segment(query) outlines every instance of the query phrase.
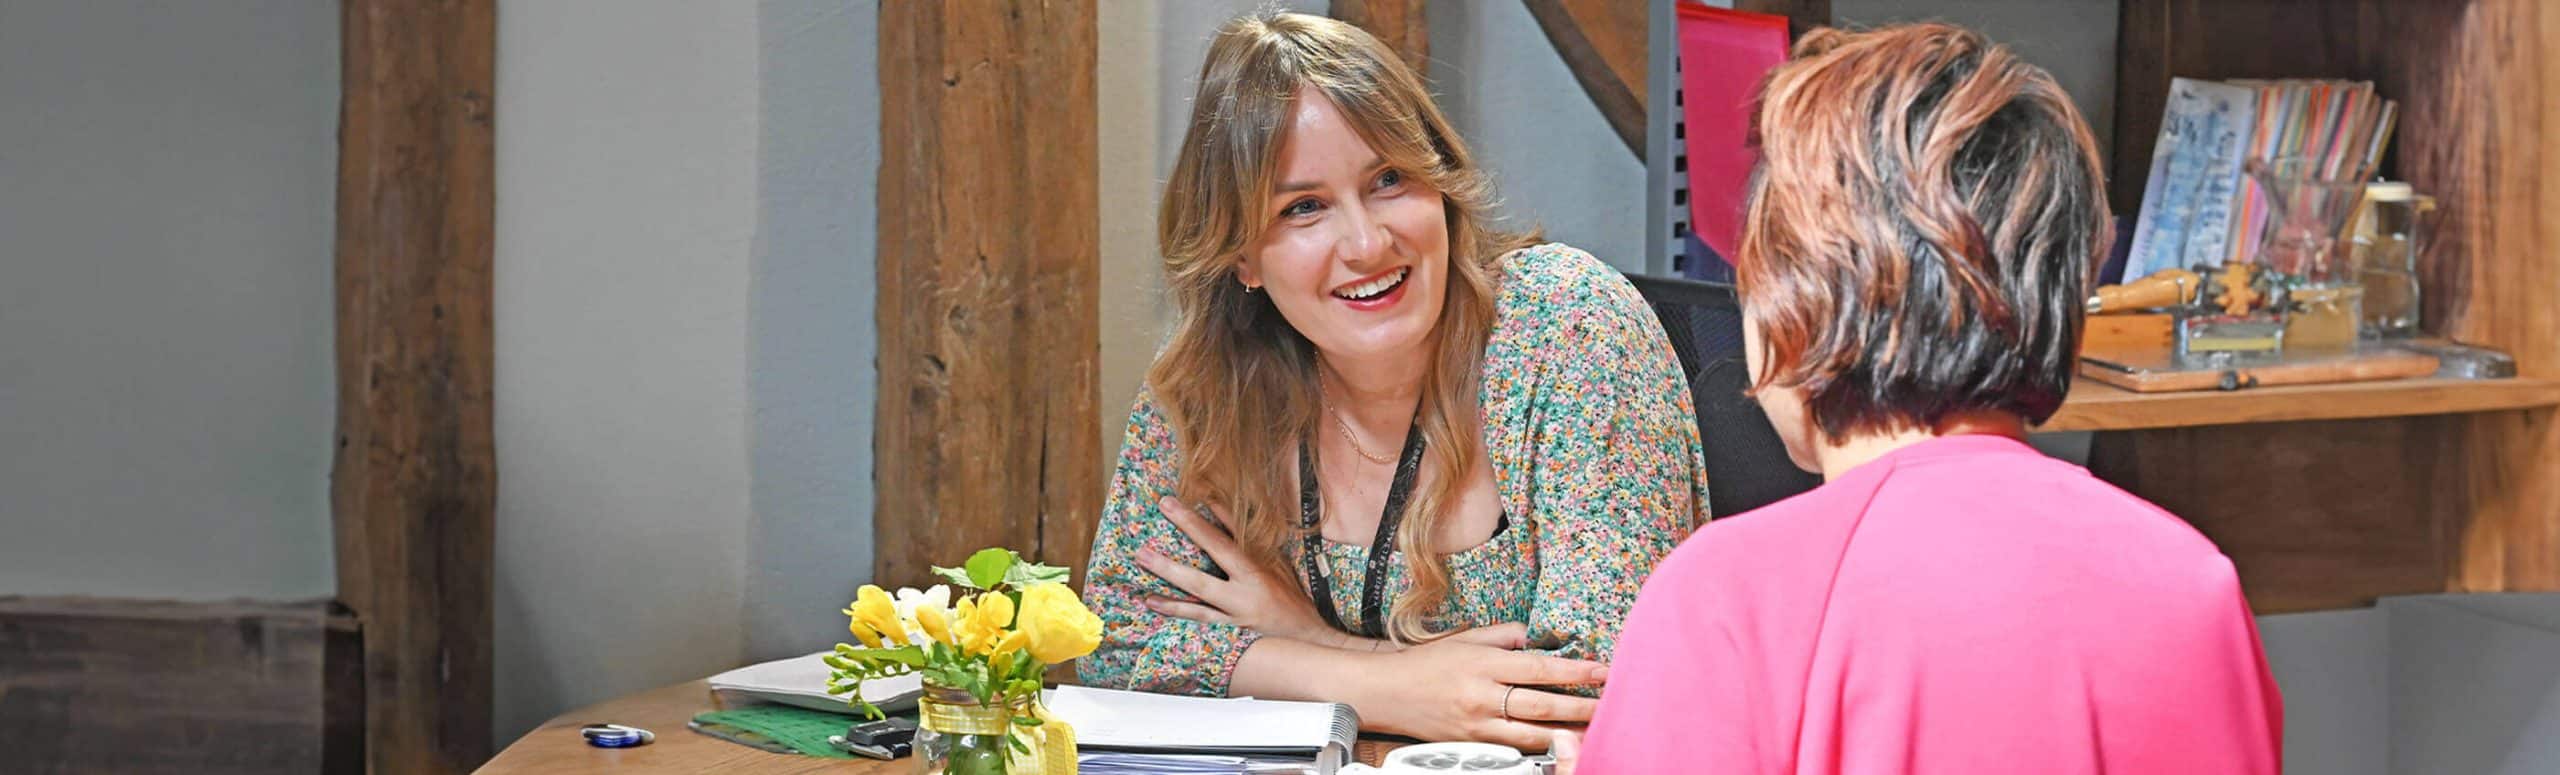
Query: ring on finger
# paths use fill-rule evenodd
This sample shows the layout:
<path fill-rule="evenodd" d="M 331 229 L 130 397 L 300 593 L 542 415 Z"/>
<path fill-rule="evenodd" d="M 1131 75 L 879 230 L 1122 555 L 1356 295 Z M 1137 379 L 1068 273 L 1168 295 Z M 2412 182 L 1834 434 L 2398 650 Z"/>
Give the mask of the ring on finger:
<path fill-rule="evenodd" d="M 1513 720 L 1508 711 L 1508 701 L 1512 694 L 1519 687 L 1515 686 L 1507 686 L 1498 705 L 1498 713 L 1503 720 Z"/>

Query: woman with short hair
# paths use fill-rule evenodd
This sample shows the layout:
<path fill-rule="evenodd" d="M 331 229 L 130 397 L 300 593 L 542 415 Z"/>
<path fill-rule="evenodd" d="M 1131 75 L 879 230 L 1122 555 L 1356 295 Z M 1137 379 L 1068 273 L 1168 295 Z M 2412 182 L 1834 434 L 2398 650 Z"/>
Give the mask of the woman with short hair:
<path fill-rule="evenodd" d="M 2171 514 L 2027 446 L 2026 430 L 2056 412 L 2070 385 L 2094 259 L 2110 242 L 2099 155 L 2071 101 L 2047 74 L 1966 29 L 1926 23 L 1858 33 L 1816 30 L 1769 79 L 1757 119 L 1764 165 L 1753 188 L 1737 270 L 1753 389 L 1796 463 L 1827 478 L 1816 490 L 1703 528 L 1656 569 L 1627 624 L 1607 691 L 1580 751 L 1578 773 L 2262 773 L 2280 769 L 2281 706 L 2231 563 L 2203 536 Z"/>

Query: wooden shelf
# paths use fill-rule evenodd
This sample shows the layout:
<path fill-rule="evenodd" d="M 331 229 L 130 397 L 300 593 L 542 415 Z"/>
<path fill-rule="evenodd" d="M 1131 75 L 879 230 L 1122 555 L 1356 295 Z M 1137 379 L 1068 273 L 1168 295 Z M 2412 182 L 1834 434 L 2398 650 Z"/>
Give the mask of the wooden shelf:
<path fill-rule="evenodd" d="M 2255 388 L 2237 391 L 2208 391 L 2140 394 L 2085 379 L 2077 380 L 2062 409 L 2038 430 L 2043 431 L 2115 430 L 2464 413 L 2560 405 L 2560 380 L 2525 378 L 2474 380 L 2424 378 L 2417 379 Z"/>
<path fill-rule="evenodd" d="M 2376 92 L 2399 101 L 2399 122 L 2381 174 L 2436 197 L 2442 216 L 2430 234 L 2420 282 L 2428 331 L 2503 350 L 2542 379 L 2469 382 L 2422 380 L 2172 395 L 2139 395 L 2097 386 L 2079 387 L 2050 426 L 2077 429 L 2178 429 L 2173 432 L 2099 433 L 2089 457 L 2094 473 L 2192 523 L 2231 559 L 2259 612 L 2349 607 L 2399 594 L 2560 590 L 2560 471 L 2560 437 L 2551 408 L 2560 401 L 2560 317 L 2549 290 L 2560 286 L 2560 153 L 2547 152 L 2546 138 L 2559 134 L 2560 5 L 2541 0 L 2270 2 L 2120 1 L 2114 104 L 2113 206 L 2130 214 L 2141 204 L 2173 78 L 2339 78 L 2374 81 Z"/>

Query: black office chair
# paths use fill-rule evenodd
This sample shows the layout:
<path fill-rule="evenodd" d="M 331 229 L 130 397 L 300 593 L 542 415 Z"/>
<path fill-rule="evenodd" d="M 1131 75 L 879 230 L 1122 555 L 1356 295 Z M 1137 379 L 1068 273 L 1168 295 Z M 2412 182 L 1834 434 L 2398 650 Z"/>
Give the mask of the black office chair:
<path fill-rule="evenodd" d="M 1695 404 L 1709 482 L 1710 516 L 1718 518 L 1748 511 L 1820 485 L 1820 477 L 1794 467 L 1759 404 L 1743 394 L 1749 382 L 1743 355 L 1740 312 L 1732 286 L 1682 279 L 1629 275 L 1630 280 L 1660 320 L 1688 380 Z"/>

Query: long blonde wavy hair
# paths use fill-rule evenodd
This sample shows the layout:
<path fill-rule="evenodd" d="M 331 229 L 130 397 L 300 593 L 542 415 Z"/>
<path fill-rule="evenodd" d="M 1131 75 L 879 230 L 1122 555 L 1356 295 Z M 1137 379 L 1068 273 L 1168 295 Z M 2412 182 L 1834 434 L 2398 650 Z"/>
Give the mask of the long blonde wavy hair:
<path fill-rule="evenodd" d="M 1272 12 L 1239 18 L 1221 28 L 1203 66 L 1189 124 L 1160 208 L 1159 241 L 1177 327 L 1146 375 L 1152 394 L 1171 423 L 1181 454 L 1179 498 L 1220 506 L 1239 542 L 1288 578 L 1302 532 L 1290 476 L 1300 444 L 1321 422 L 1316 349 L 1282 317 L 1267 295 L 1247 294 L 1236 275 L 1243 253 L 1269 226 L 1261 205 L 1270 195 L 1292 108 L 1302 88 L 1325 96 L 1388 165 L 1444 198 L 1451 272 L 1415 422 L 1427 445 L 1425 484 L 1411 497 L 1394 543 L 1405 558 L 1412 584 L 1396 599 L 1386 634 L 1406 643 L 1435 637 L 1428 616 L 1445 606 L 1450 586 L 1445 558 L 1429 542 L 1484 450 L 1478 431 L 1478 393 L 1483 352 L 1493 323 L 1501 255 L 1536 241 L 1536 234 L 1504 232 L 1489 225 L 1494 198 L 1490 183 L 1410 67 L 1374 36 L 1336 19 Z"/>

